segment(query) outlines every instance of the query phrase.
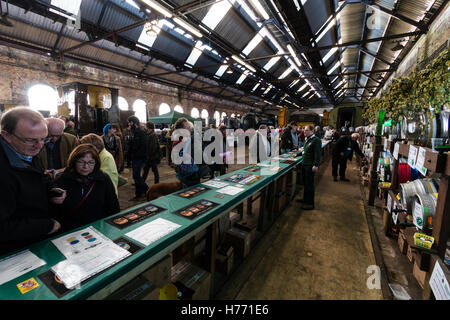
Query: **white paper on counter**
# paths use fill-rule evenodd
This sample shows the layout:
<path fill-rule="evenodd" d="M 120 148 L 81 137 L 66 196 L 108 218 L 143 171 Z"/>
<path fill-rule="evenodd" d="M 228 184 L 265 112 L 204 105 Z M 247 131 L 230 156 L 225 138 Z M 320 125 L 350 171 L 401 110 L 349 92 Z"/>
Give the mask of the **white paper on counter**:
<path fill-rule="evenodd" d="M 86 251 L 103 245 L 107 242 L 113 242 L 107 238 L 92 227 L 89 227 L 75 232 L 73 232 L 65 235 L 59 238 L 52 240 L 52 242 L 61 252 L 67 259 L 73 256 L 81 253 L 85 253 Z"/>
<path fill-rule="evenodd" d="M 228 184 L 222 181 L 216 180 L 208 180 L 210 181 L 202 182 L 203 185 L 209 186 L 215 188 L 222 188 L 229 185 Z"/>
<path fill-rule="evenodd" d="M 165 236 L 175 230 L 182 226 L 162 218 L 158 218 L 148 223 L 147 223 L 140 227 L 125 234 L 126 236 L 135 240 L 147 246 Z"/>
<path fill-rule="evenodd" d="M 38 257 L 29 250 L 26 250 L 7 257 L 0 260 L 0 285 L 25 274 L 37 268 L 46 264 L 46 262 Z"/>
<path fill-rule="evenodd" d="M 68 289 L 72 289 L 78 285 L 83 281 L 106 269 L 122 260 L 132 254 L 131 253 L 117 245 L 113 241 L 105 243 L 101 246 L 96 247 L 79 254 L 76 254 L 52 267 L 52 270 Z"/>
<path fill-rule="evenodd" d="M 224 194 L 231 195 L 235 195 L 245 190 L 246 189 L 242 188 L 231 186 L 227 186 L 227 187 L 217 190 L 217 192 Z"/>

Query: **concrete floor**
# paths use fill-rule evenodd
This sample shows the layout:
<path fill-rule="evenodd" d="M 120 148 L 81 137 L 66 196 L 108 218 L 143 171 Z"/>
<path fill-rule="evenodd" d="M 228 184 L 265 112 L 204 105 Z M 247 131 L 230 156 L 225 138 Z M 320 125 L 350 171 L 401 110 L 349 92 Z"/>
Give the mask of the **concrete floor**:
<path fill-rule="evenodd" d="M 369 276 L 366 269 L 372 265 L 376 265 L 369 232 L 359 188 L 359 178 L 354 171 L 348 170 L 350 182 L 333 182 L 331 176 L 331 162 L 329 162 L 317 176 L 316 191 L 316 210 L 301 211 L 300 204 L 294 201 L 277 220 L 242 266 L 232 277 L 237 280 L 228 282 L 216 296 L 217 299 L 279 299 L 283 300 L 314 299 L 336 299 L 340 300 L 383 299 L 381 289 L 368 289 L 366 283 Z"/>
<path fill-rule="evenodd" d="M 370 300 L 391 299 L 380 289 L 368 289 L 367 282 L 372 273 L 368 273 L 368 268 L 377 265 L 372 240 L 377 245 L 382 256 L 381 264 L 386 263 L 388 281 L 401 284 L 414 299 L 420 299 L 420 289 L 412 275 L 412 266 L 408 264 L 406 257 L 400 254 L 395 241 L 382 235 L 382 224 L 379 207 L 371 207 L 368 212 L 371 216 L 372 230 L 376 230 L 377 236 L 371 238 L 363 198 L 356 162 L 349 163 L 346 173 L 351 182 L 333 182 L 331 175 L 331 161 L 327 161 L 316 176 L 316 209 L 311 211 L 302 211 L 298 202 L 293 201 L 258 241 L 244 261 L 234 269 L 230 277 L 216 289 L 214 299 L 252 299 L 311 300 L 326 299 L 349 300 Z M 130 169 L 125 169 L 122 175 L 130 180 L 127 184 L 119 188 L 119 199 L 122 210 L 141 203 L 128 201 L 135 193 Z M 159 168 L 161 182 L 176 180 L 174 170 L 163 160 Z M 153 182 L 153 173 L 150 171 L 147 182 L 150 186 Z M 231 165 L 229 172 L 247 165 Z M 401 277 L 400 281 L 396 281 L 395 274 Z"/>

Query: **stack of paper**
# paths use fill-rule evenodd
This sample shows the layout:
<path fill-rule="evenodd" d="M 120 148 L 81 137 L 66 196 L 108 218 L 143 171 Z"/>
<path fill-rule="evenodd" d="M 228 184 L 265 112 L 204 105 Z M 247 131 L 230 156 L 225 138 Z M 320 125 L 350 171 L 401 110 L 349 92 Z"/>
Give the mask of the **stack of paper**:
<path fill-rule="evenodd" d="M 0 260 L 0 285 L 1 285 L 7 282 L 33 270 L 41 266 L 46 264 L 46 262 L 38 257 L 34 254 L 28 250 L 26 250 Z"/>
<path fill-rule="evenodd" d="M 136 229 L 125 234 L 126 236 L 135 240 L 147 246 L 163 237 L 167 235 L 181 226 L 181 225 L 172 222 L 162 218 L 158 218 Z"/>
<path fill-rule="evenodd" d="M 227 186 L 227 187 L 217 190 L 217 192 L 224 194 L 231 195 L 235 195 L 245 190 L 246 189 L 242 188 L 231 186 Z"/>
<path fill-rule="evenodd" d="M 67 259 L 52 267 L 52 269 L 58 277 L 68 289 L 72 289 L 85 280 L 117 263 L 132 254 L 131 253 L 117 245 L 90 226 L 88 228 L 68 234 L 52 241 Z"/>

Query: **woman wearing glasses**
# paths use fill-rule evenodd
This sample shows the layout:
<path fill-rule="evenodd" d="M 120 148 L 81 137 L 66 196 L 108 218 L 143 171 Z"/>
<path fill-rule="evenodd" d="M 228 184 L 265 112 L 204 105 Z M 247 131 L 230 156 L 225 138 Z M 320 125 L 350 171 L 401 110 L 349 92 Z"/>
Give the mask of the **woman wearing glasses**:
<path fill-rule="evenodd" d="M 66 169 L 55 181 L 55 185 L 65 190 L 67 194 L 65 201 L 60 205 L 56 207 L 56 215 L 62 226 L 62 231 L 67 231 L 90 223 L 116 213 L 120 211 L 119 203 L 114 186 L 109 176 L 100 169 L 100 159 L 96 148 L 90 144 L 81 144 L 73 150 L 68 159 L 68 165 Z"/>

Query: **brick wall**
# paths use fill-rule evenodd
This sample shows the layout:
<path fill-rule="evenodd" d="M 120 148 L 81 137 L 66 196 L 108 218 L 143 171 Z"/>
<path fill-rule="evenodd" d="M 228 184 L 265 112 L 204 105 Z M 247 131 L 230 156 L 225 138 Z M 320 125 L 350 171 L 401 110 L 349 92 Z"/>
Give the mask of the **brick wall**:
<path fill-rule="evenodd" d="M 192 108 L 196 107 L 201 114 L 202 109 L 208 110 L 209 118 L 213 117 L 214 111 L 225 112 L 229 116 L 233 113 L 242 115 L 250 110 L 250 106 L 218 99 L 213 97 L 186 91 L 179 92 L 177 88 L 170 87 L 137 79 L 124 73 L 118 72 L 69 61 L 57 62 L 50 57 L 0 45 L 0 104 L 28 105 L 27 90 L 36 84 L 46 84 L 52 87 L 62 84 L 74 82 L 79 82 L 109 87 L 118 88 L 120 96 L 126 99 L 130 109 L 137 98 L 145 101 L 147 105 L 147 112 L 149 117 L 159 115 L 159 107 L 161 103 L 166 103 L 173 109 L 177 105 L 182 105 L 185 114 L 190 114 Z"/>

